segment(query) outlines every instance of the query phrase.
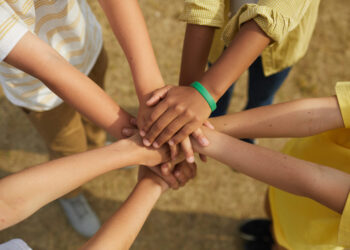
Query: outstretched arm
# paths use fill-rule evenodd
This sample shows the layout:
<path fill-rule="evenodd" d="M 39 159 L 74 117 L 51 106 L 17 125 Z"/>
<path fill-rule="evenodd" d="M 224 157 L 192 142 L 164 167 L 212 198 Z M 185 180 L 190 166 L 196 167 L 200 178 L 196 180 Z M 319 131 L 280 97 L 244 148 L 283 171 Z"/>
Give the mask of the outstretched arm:
<path fill-rule="evenodd" d="M 0 180 L 0 230 L 15 224 L 31 215 L 42 206 L 54 200 L 94 178 L 109 171 L 129 165 L 140 164 L 151 166 L 161 163 L 168 159 L 167 152 L 164 148 L 158 151 L 143 147 L 136 136 L 131 139 L 121 140 L 109 146 L 63 158 L 42 164 L 19 172 L 8 176 Z"/>
<path fill-rule="evenodd" d="M 122 109 L 99 87 L 90 79 L 71 65 L 51 47 L 31 32 L 27 32 L 11 51 L 5 59 L 6 62 L 23 71 L 39 79 L 55 93 L 85 116 L 107 131 L 116 138 L 122 138 L 121 129 L 129 125 L 129 121 L 131 117 L 127 112 Z"/>
<path fill-rule="evenodd" d="M 338 103 L 337 98 L 333 96 L 331 97 L 313 98 L 301 99 L 284 103 L 276 104 L 252 109 L 233 114 L 218 117 L 210 119 L 210 121 L 218 131 L 239 138 L 253 138 L 276 137 L 302 137 L 309 136 L 324 132 L 328 130 L 339 128 L 343 128 L 344 124 Z"/>
<path fill-rule="evenodd" d="M 129 249 L 147 218 L 153 207 L 161 195 L 168 187 L 162 180 L 147 169 L 143 167 L 140 167 L 139 172 L 139 181 L 128 198 L 109 220 L 105 223 L 92 239 L 89 240 L 81 249 L 89 249 L 124 250 Z"/>
<path fill-rule="evenodd" d="M 247 175 L 288 192 L 310 198 L 342 214 L 350 189 L 350 175 L 335 169 L 298 159 L 258 146 L 249 144 L 216 131 L 203 128 L 207 137 L 211 142 L 209 146 L 205 147 L 200 147 L 193 139 L 194 146 L 196 151 L 209 156 L 228 165 L 232 168 Z"/>
<path fill-rule="evenodd" d="M 147 99 L 147 95 L 157 88 L 164 86 L 164 82 L 162 77 L 156 60 L 143 16 L 137 0 L 120 1 L 110 0 L 99 0 L 101 6 L 106 14 L 112 29 L 118 40 L 125 54 L 130 66 L 139 100 L 141 105 L 145 105 Z"/>
<path fill-rule="evenodd" d="M 200 127 L 210 114 L 211 110 L 208 104 L 198 91 L 191 87 L 183 86 L 171 88 L 164 99 L 155 106 L 151 116 L 146 120 L 144 124 L 139 124 L 140 129 L 146 132 L 145 138 L 152 144 L 155 141 L 159 146 L 171 139 L 176 144 L 180 142 L 187 136 Z M 208 71 L 201 75 L 201 72 L 204 68 L 203 64 L 208 54 L 209 44 L 202 44 L 193 50 L 199 58 L 195 61 L 200 64 L 194 72 L 193 77 L 199 77 L 197 79 L 208 91 L 216 102 L 223 95 L 226 90 L 249 66 L 260 54 L 271 41 L 271 40 L 255 22 L 253 19 L 243 24 L 239 32 L 225 52 Z M 197 29 L 199 38 L 202 36 L 211 39 L 212 35 L 212 28 L 201 27 Z M 187 70 L 182 69 L 181 82 L 189 84 L 193 79 Z M 184 49 L 192 48 L 190 44 L 185 44 Z M 196 36 L 194 36 L 189 42 L 196 42 Z M 181 66 L 185 67 L 189 64 L 183 61 Z M 196 27 L 189 26 L 190 30 Z M 190 57 L 186 55 L 185 59 Z M 197 45 L 193 44 L 194 48 Z"/>

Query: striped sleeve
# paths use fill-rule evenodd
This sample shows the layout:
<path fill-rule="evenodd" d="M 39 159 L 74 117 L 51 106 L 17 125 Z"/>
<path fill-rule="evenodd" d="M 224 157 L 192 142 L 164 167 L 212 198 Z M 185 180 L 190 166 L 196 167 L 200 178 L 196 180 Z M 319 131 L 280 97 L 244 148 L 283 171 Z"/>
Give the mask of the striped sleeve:
<path fill-rule="evenodd" d="M 8 4 L 4 0 L 0 0 L 0 61 L 3 61 L 4 59 L 10 52 L 18 42 L 28 30 L 25 24 L 20 20 L 18 16 Z"/>
<path fill-rule="evenodd" d="M 344 123 L 344 124 L 346 128 L 350 128 L 350 82 L 338 82 L 336 85 L 336 93 L 339 105 Z"/>
<path fill-rule="evenodd" d="M 180 16 L 180 20 L 187 22 L 187 23 L 201 25 L 216 27 L 222 27 L 224 23 L 224 7 L 225 5 L 224 0 L 185 0 L 184 12 Z"/>

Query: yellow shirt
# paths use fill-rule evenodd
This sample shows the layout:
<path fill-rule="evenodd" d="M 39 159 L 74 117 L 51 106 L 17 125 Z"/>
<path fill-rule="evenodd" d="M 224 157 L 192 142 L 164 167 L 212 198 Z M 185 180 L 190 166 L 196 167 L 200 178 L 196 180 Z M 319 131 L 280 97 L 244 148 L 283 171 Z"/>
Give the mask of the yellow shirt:
<path fill-rule="evenodd" d="M 269 196 L 275 236 L 278 243 L 288 249 L 299 250 L 308 250 L 319 249 L 336 250 L 350 248 L 350 194 L 348 197 L 343 213 L 339 214 L 324 206 L 310 199 L 294 195 L 272 187 L 269 188 Z M 283 152 L 289 155 L 305 160 L 335 168 L 344 172 L 350 173 L 350 102 L 350 82 L 341 82 L 336 85 L 336 92 L 341 111 L 346 128 L 333 130 L 322 134 L 309 137 L 290 140 L 286 145 Z"/>
<path fill-rule="evenodd" d="M 229 2 L 224 0 L 185 0 L 185 7 L 180 19 L 189 23 L 216 27 L 220 28 L 226 25 L 223 31 L 222 36 L 223 41 L 227 46 L 231 42 L 242 24 L 252 19 L 256 22 L 259 26 L 273 41 L 262 53 L 262 60 L 264 72 L 266 76 L 276 73 L 294 64 L 305 55 L 316 23 L 319 3 L 319 0 L 260 0 L 255 4 L 244 4 L 232 18 L 227 18 L 225 11 Z M 215 61 L 222 51 L 222 46 L 219 50 L 215 48 L 210 57 L 211 61 Z"/>

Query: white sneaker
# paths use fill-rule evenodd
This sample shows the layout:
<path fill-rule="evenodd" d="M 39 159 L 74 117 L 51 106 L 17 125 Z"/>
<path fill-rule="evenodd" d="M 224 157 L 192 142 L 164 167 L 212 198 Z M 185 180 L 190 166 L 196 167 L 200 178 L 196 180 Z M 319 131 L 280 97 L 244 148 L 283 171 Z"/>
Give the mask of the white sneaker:
<path fill-rule="evenodd" d="M 81 235 L 86 237 L 90 237 L 94 235 L 99 229 L 101 225 L 99 220 L 96 214 L 91 208 L 88 203 L 83 194 L 79 194 L 78 196 L 71 198 L 66 199 L 62 198 L 58 200 L 63 209 L 72 227 Z"/>

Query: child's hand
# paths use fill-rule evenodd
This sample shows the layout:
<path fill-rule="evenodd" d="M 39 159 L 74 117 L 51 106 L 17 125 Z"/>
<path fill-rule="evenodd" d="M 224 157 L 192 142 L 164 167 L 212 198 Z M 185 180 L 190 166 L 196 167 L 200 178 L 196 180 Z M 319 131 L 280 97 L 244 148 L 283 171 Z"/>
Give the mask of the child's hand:
<path fill-rule="evenodd" d="M 154 145 L 153 146 L 157 147 L 170 140 L 170 144 L 177 144 L 182 141 L 188 136 L 202 125 L 205 120 L 209 117 L 211 110 L 208 104 L 198 91 L 191 87 L 180 86 L 170 88 L 163 99 L 154 107 L 148 119 L 146 119 L 138 124 L 139 126 L 141 136 L 145 136 L 143 141 L 146 146 Z M 152 103 L 151 101 L 146 104 Z"/>
<path fill-rule="evenodd" d="M 138 176 L 138 180 L 139 182 L 144 179 L 148 179 L 153 181 L 155 183 L 161 187 L 163 193 L 164 192 L 169 188 L 169 185 L 160 177 L 153 172 L 148 168 L 144 166 L 140 166 L 139 169 Z"/>
<path fill-rule="evenodd" d="M 166 86 L 152 92 L 151 96 L 146 103 L 149 106 L 155 106 L 155 109 L 157 109 L 159 103 L 162 99 L 167 98 L 168 92 L 177 87 L 171 86 Z M 193 164 L 194 160 L 194 155 L 191 143 L 187 134 L 181 141 L 181 147 L 185 155 L 188 162 Z M 153 144 L 154 147 L 158 147 L 171 138 L 172 134 L 168 132 L 170 131 L 166 127 L 163 132 L 157 139 Z M 202 132 L 200 128 L 199 128 L 192 132 L 191 132 L 193 137 L 197 139 L 202 146 L 206 146 L 210 143 L 208 141 Z M 179 143 L 175 139 L 176 144 L 172 139 L 169 143 L 173 159 L 176 153 L 176 148 L 173 146 Z M 144 130 L 140 129 L 140 135 L 145 137 L 143 141 L 146 146 L 151 145 L 146 134 Z M 144 126 L 149 123 L 150 119 L 142 118 L 139 124 L 140 126 Z M 154 125 L 149 133 L 152 133 L 157 125 Z M 172 124 L 176 123 L 175 118 L 169 126 L 169 128 Z M 152 113 L 151 117 L 156 113 Z M 176 133 L 175 129 L 172 133 Z M 203 159 L 202 155 L 200 159 Z"/>

